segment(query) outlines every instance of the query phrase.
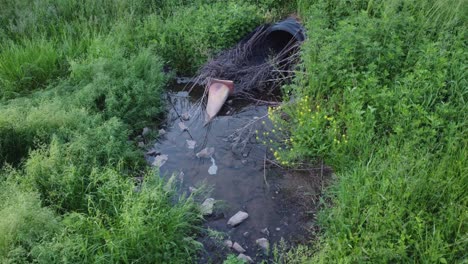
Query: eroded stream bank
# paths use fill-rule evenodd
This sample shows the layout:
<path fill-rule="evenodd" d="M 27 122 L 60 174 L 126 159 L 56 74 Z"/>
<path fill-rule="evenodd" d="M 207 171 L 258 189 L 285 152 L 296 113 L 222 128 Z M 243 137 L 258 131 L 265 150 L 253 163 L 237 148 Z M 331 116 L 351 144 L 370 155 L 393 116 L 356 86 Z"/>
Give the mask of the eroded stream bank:
<path fill-rule="evenodd" d="M 213 213 L 206 217 L 205 228 L 210 229 L 200 240 L 204 245 L 205 251 L 201 257 L 201 263 L 222 263 L 228 253 L 239 255 L 239 250 L 226 246 L 226 240 L 237 243 L 245 250 L 244 254 L 250 256 L 255 262 L 272 259 L 271 249 L 283 239 L 289 245 L 305 242 L 313 236 L 315 231 L 315 218 L 316 204 L 323 180 L 329 173 L 325 170 L 286 171 L 265 161 L 271 156 L 266 146 L 255 139 L 255 131 L 266 131 L 272 126 L 267 117 L 268 106 L 248 105 L 231 101 L 222 109 L 221 114 L 205 127 L 199 101 L 200 95 L 190 95 L 177 85 L 167 95 L 168 105 L 167 121 L 164 128 L 164 134 L 154 143 L 145 156 L 149 164 L 160 166 L 161 175 L 168 178 L 175 173 L 178 187 L 181 193 L 189 193 L 203 185 L 212 189 L 208 196 L 216 200 Z M 233 228 L 227 224 L 228 220 L 240 210 L 249 214 L 248 218 Z M 270 246 L 267 252 L 258 244 L 267 240 Z M 213 153 L 196 154 L 208 148 Z"/>

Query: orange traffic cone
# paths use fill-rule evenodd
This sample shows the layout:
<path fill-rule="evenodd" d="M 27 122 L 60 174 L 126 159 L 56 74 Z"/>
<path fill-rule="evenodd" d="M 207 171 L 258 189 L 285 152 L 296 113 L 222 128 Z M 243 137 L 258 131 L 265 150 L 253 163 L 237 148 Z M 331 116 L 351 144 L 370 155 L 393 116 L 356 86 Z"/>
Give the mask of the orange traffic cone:
<path fill-rule="evenodd" d="M 227 80 L 211 79 L 209 83 L 208 97 L 208 101 L 206 109 L 207 116 L 206 117 L 206 123 L 210 122 L 218 113 L 227 99 L 229 95 L 233 93 L 234 89 L 234 85 L 233 81 Z"/>

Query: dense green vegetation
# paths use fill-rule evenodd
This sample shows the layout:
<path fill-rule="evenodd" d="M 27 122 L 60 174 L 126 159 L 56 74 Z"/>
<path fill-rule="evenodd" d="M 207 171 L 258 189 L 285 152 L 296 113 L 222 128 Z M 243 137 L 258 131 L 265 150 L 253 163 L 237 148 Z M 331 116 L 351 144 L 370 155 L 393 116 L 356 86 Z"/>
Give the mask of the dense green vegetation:
<path fill-rule="evenodd" d="M 281 109 L 291 118 L 286 122 L 276 117 L 277 126 L 289 128 L 287 140 L 288 150 L 278 150 L 277 155 L 284 164 L 293 164 L 298 161 L 322 159 L 335 170 L 336 175 L 324 198 L 326 207 L 320 214 L 319 220 L 323 233 L 311 263 L 454 263 L 466 261 L 468 207 L 467 130 L 468 124 L 467 91 L 466 1 L 353 1 L 319 1 L 300 1 L 299 10 L 308 30 L 308 40 L 302 49 L 303 67 L 295 83 L 284 88 L 297 100 Z"/>
<path fill-rule="evenodd" d="M 103 262 L 192 263 L 201 245 L 194 240 L 201 217 L 192 197 L 177 197 L 170 186 L 145 167 L 141 154 L 131 139 L 144 127 L 159 120 L 165 107 L 161 94 L 173 74 L 190 75 L 213 54 L 233 44 L 258 25 L 289 13 L 296 4 L 277 0 L 218 1 L 212 0 L 180 0 L 136 1 L 0 0 L 0 263 L 99 263 Z M 311 262 L 391 263 L 396 262 L 452 263 L 466 261 L 468 208 L 466 190 L 468 186 L 467 156 L 466 5 L 465 1 L 416 1 L 402 0 L 378 1 L 298 0 L 297 11 L 307 29 L 308 38 L 302 49 L 302 60 L 295 82 L 284 87 L 286 104 L 276 111 L 289 117 L 287 123 L 275 114 L 272 118 L 284 134 L 286 144 L 277 149 L 276 156 L 283 164 L 294 166 L 295 162 L 322 159 L 335 170 L 336 176 L 327 191 L 320 216 L 321 238 L 310 247 L 299 247 L 278 257 L 278 262 L 298 263 Z M 141 185 L 136 185 L 135 177 L 144 177 Z M 238 263 L 231 255 L 225 263 Z"/>

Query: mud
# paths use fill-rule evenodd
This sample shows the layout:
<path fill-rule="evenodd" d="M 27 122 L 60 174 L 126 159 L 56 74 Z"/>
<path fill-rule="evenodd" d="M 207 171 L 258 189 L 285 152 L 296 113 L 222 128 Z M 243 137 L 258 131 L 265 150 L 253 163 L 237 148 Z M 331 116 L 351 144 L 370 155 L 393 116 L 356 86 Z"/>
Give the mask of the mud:
<path fill-rule="evenodd" d="M 255 131 L 270 130 L 271 124 L 267 117 L 267 106 L 250 105 L 234 100 L 223 107 L 221 114 L 204 127 L 203 107 L 198 104 L 201 94 L 202 88 L 193 89 L 199 94 L 189 96 L 187 92 L 181 91 L 181 86 L 174 86 L 173 90 L 167 94 L 168 106 L 167 121 L 164 127 L 166 133 L 158 138 L 157 142 L 149 149 L 151 155 L 146 155 L 147 163 L 152 164 L 155 159 L 154 152 L 168 157 L 167 161 L 160 167 L 160 174 L 164 177 L 169 177 L 173 174 L 177 174 L 178 186 L 181 193 L 188 193 L 195 188 L 202 186 L 213 189 L 208 197 L 216 199 L 215 209 L 213 215 L 206 217 L 204 227 L 208 230 L 201 235 L 199 241 L 203 243 L 205 249 L 200 258 L 200 263 L 222 263 L 228 253 L 238 254 L 233 250 L 228 248 L 222 243 L 227 239 L 238 243 L 246 250 L 246 254 L 258 262 L 266 259 L 268 263 L 272 258 L 271 250 L 267 253 L 261 250 L 254 242 L 260 238 L 267 238 L 272 246 L 283 240 L 292 245 L 309 241 L 315 232 L 315 215 L 318 199 L 324 179 L 330 173 L 322 168 L 299 171 L 288 171 L 265 161 L 272 156 L 265 145 L 255 140 Z M 247 220 L 233 228 L 227 225 L 228 219 L 241 209 L 250 215 Z M 198 158 L 195 154 L 208 147 L 214 147 L 214 154 L 210 157 Z M 179 122 L 183 122 L 189 128 L 184 131 L 180 127 Z M 193 149 L 193 141 L 197 142 Z"/>

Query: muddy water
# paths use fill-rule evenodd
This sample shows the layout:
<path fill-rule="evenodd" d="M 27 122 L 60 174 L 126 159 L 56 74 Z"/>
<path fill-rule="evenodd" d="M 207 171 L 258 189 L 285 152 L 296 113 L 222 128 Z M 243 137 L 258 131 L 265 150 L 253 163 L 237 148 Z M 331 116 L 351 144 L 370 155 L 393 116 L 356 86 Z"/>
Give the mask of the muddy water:
<path fill-rule="evenodd" d="M 305 171 L 300 174 L 286 171 L 264 160 L 272 155 L 263 144 L 255 140 L 255 129 L 261 132 L 272 127 L 267 117 L 267 106 L 246 105 L 237 101 L 230 102 L 222 109 L 221 114 L 204 127 L 203 107 L 198 104 L 201 95 L 189 95 L 177 88 L 168 94 L 168 112 L 164 135 L 160 137 L 153 147 L 159 155 L 167 155 L 168 159 L 159 169 L 164 178 L 176 173 L 180 192 L 190 193 L 190 189 L 203 185 L 213 188 L 209 196 L 217 200 L 214 214 L 206 218 L 205 227 L 223 233 L 224 239 L 206 233 L 200 239 L 206 248 L 199 263 L 221 263 L 227 253 L 238 254 L 221 243 L 226 239 L 239 243 L 256 262 L 263 260 L 271 260 L 272 256 L 261 251 L 254 241 L 260 238 L 267 238 L 272 246 L 283 238 L 290 245 L 310 239 L 310 233 L 314 226 L 314 218 L 315 206 L 313 202 L 319 194 L 322 174 L 314 171 Z M 247 220 L 234 228 L 228 226 L 227 222 L 230 217 L 240 210 L 247 212 L 249 216 Z M 198 158 L 195 154 L 207 147 L 214 147 L 214 152 L 211 158 Z M 155 158 L 154 154 L 146 156 L 148 162 L 152 164 Z M 182 131 L 179 122 L 184 122 L 188 130 Z M 189 149 L 190 141 L 196 141 L 194 149 Z"/>

